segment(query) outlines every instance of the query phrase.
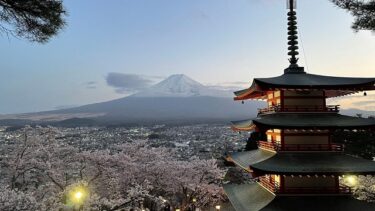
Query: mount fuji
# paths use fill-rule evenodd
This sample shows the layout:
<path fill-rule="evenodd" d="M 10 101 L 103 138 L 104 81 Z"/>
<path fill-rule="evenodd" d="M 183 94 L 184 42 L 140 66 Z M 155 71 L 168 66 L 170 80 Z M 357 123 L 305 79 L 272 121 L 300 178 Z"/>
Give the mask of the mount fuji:
<path fill-rule="evenodd" d="M 172 122 L 176 123 L 199 122 L 222 122 L 226 123 L 230 120 L 242 119 L 256 116 L 256 108 L 265 107 L 264 102 L 254 101 L 247 102 L 243 104 L 233 101 L 233 92 L 210 88 L 184 75 L 180 74 L 178 75 L 173 75 L 162 81 L 138 93 L 122 98 L 105 102 L 86 105 L 73 108 L 28 114 L 16 115 L 11 115 L 15 118 L 9 118 L 7 119 L 29 120 L 43 122 L 47 121 L 64 122 L 75 122 L 95 124 L 103 124 L 107 125 L 112 124 L 152 123 Z"/>
<path fill-rule="evenodd" d="M 182 74 L 175 74 L 177 75 L 172 75 L 166 79 L 155 85 L 141 92 L 134 94 L 133 97 L 195 97 L 200 96 L 221 97 L 231 97 L 234 95 L 228 91 L 224 91 L 210 88 Z"/>

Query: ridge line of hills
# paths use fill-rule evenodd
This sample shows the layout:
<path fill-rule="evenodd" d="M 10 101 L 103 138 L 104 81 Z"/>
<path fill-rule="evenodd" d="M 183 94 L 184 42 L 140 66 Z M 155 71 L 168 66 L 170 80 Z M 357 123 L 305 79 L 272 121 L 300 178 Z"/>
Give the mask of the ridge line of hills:
<path fill-rule="evenodd" d="M 266 103 L 262 101 L 248 101 L 244 104 L 233 100 L 233 94 L 229 91 L 214 89 L 204 85 L 182 74 L 173 75 L 143 91 L 130 96 L 105 102 L 91 104 L 72 108 L 33 113 L 8 115 L 0 115 L 0 125 L 10 125 L 41 124 L 69 126 L 112 125 L 147 124 L 167 123 L 176 124 L 185 123 L 212 122 L 229 123 L 230 120 L 235 120 L 251 118 L 257 116 L 257 108 L 265 107 Z M 372 115 L 375 113 L 353 109 L 347 110 L 341 112 L 348 115 L 354 115 L 361 112 L 365 115 Z"/>

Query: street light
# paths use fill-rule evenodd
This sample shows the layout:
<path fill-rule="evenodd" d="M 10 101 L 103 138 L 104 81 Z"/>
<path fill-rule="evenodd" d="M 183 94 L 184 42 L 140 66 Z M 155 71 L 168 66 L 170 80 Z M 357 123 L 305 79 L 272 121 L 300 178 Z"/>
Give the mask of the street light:
<path fill-rule="evenodd" d="M 197 200 L 198 199 L 194 198 L 192 200 L 193 204 L 192 205 L 192 210 L 195 211 L 196 209 L 196 204 Z"/>
<path fill-rule="evenodd" d="M 219 205 L 217 205 L 215 206 L 216 210 L 220 210 L 221 208 L 221 206 Z"/>

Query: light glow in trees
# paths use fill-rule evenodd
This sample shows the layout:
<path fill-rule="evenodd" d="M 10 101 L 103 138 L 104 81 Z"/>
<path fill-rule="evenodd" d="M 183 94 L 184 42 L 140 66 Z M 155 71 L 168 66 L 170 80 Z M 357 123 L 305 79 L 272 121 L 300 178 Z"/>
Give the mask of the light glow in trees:
<path fill-rule="evenodd" d="M 216 160 L 201 160 L 195 157 L 187 161 L 178 160 L 174 150 L 165 148 L 152 148 L 144 141 L 137 141 L 114 147 L 114 150 L 83 151 L 55 139 L 61 133 L 55 128 L 29 128 L 25 129 L 24 136 L 14 140 L 0 149 L 1 153 L 0 162 L 1 171 L 0 184 L 2 188 L 1 192 L 14 197 L 5 204 L 0 204 L 0 210 L 11 210 L 15 207 L 35 207 L 35 210 L 47 210 L 70 209 L 77 205 L 84 210 L 115 210 L 135 208 L 143 209 L 147 203 L 160 208 L 163 204 L 160 198 L 166 199 L 166 204 L 172 207 L 177 207 L 184 211 L 192 206 L 198 207 L 213 206 L 225 200 L 220 184 L 225 172 L 217 167 Z M 0 195 L 0 200 L 4 200 L 4 196 Z"/>

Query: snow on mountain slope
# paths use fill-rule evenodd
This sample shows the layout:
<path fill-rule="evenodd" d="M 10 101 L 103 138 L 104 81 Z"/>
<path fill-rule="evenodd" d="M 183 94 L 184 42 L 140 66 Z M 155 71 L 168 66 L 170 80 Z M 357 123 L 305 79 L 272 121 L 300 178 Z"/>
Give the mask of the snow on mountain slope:
<path fill-rule="evenodd" d="M 141 92 L 132 95 L 132 97 L 189 97 L 200 96 L 221 97 L 232 97 L 232 92 L 214 89 L 209 88 L 198 82 L 182 74 L 175 74 L 177 75 L 172 75 L 166 79 L 155 85 Z"/>
<path fill-rule="evenodd" d="M 91 104 L 73 108 L 26 114 L 21 114 L 10 116 L 6 119 L 26 120 L 55 121 L 77 118 L 89 118 L 104 124 L 111 124 L 168 121 L 182 122 L 207 121 L 216 121 L 218 120 L 226 122 L 232 120 L 247 118 L 256 116 L 257 112 L 256 108 L 261 108 L 266 105 L 264 102 L 252 101 L 242 104 L 233 100 L 233 94 L 229 91 L 211 88 L 193 80 L 185 75 L 173 75 L 146 90 L 133 95 L 105 102 Z"/>

